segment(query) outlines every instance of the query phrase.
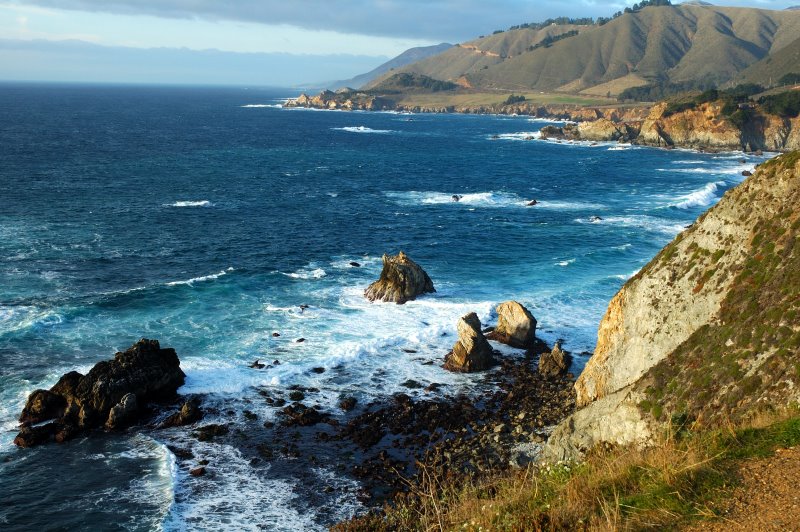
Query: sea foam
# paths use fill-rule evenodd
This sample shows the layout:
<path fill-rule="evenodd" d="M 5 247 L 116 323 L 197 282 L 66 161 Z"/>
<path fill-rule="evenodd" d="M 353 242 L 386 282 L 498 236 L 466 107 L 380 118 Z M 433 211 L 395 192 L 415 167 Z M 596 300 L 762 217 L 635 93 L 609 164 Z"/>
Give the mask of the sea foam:
<path fill-rule="evenodd" d="M 179 208 L 192 207 L 212 207 L 213 203 L 207 200 L 201 200 L 199 201 L 179 201 L 169 204 L 163 205 L 166 207 L 175 207 Z"/>
<path fill-rule="evenodd" d="M 679 197 L 677 202 L 671 205 L 681 209 L 687 209 L 695 207 L 703 207 L 708 206 L 720 199 L 717 194 L 719 187 L 725 185 L 725 181 L 715 181 L 707 184 L 701 188 L 694 191 L 686 195 Z"/>

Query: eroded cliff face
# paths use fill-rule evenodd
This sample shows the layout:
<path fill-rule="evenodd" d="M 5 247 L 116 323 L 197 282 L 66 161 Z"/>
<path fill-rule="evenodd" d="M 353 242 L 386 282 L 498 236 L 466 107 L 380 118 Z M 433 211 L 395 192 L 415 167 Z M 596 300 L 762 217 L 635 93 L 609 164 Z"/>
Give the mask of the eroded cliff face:
<path fill-rule="evenodd" d="M 722 116 L 720 103 L 705 103 L 693 109 L 666 116 L 667 103 L 662 103 L 653 107 L 649 115 L 644 121 L 636 141 L 641 144 L 660 146 L 700 147 L 721 150 L 736 150 L 742 148 L 741 133 L 738 127 Z"/>
<path fill-rule="evenodd" d="M 800 398 L 800 285 L 800 152 L 791 152 L 762 165 L 755 174 L 730 192 L 714 207 L 664 249 L 613 298 L 599 327 L 596 351 L 576 383 L 578 404 L 584 407 L 558 427 L 549 442 L 545 456 L 554 459 L 575 458 L 597 443 L 626 444 L 648 441 L 656 427 L 676 413 L 697 422 L 710 424 L 743 419 L 762 408 L 780 408 Z"/>

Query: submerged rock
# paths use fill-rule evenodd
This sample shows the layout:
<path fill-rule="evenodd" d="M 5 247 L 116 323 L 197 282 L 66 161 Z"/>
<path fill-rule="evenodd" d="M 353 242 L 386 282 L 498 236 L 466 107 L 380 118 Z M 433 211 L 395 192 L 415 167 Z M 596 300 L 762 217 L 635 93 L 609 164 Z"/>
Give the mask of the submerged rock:
<path fill-rule="evenodd" d="M 117 353 L 113 360 L 98 362 L 86 376 L 74 371 L 64 375 L 50 390 L 36 390 L 30 396 L 20 416 L 22 430 L 15 440 L 16 445 L 27 447 L 47 442 L 51 440 L 65 441 L 85 431 L 105 425 L 109 428 L 120 429 L 132 424 L 139 415 L 141 407 L 149 401 L 172 398 L 183 383 L 185 377 L 174 349 L 162 349 L 156 340 L 142 339 L 126 351 Z M 50 420 L 55 422 L 39 427 L 29 425 Z"/>
<path fill-rule="evenodd" d="M 462 372 L 473 372 L 487 370 L 495 363 L 493 350 L 481 331 L 481 323 L 476 313 L 470 313 L 460 319 L 457 326 L 459 337 L 451 352 L 446 354 L 444 368 L 451 371 Z"/>
<path fill-rule="evenodd" d="M 571 355 L 562 349 L 560 343 L 556 343 L 551 352 L 546 352 L 541 355 L 539 361 L 538 370 L 541 375 L 545 377 L 555 377 L 563 375 L 567 372 L 571 363 Z"/>
<path fill-rule="evenodd" d="M 521 304 L 515 301 L 507 301 L 499 305 L 496 310 L 498 315 L 498 325 L 487 337 L 487 338 L 518 348 L 525 349 L 532 348 L 536 343 L 536 331 L 537 321 L 533 315 Z"/>
<path fill-rule="evenodd" d="M 417 264 L 408 257 L 404 252 L 400 251 L 396 256 L 383 255 L 383 269 L 379 280 L 371 284 L 365 291 L 365 297 L 371 301 L 377 300 L 402 304 L 412 300 L 422 294 L 435 292 L 435 288 L 428 274 Z"/>

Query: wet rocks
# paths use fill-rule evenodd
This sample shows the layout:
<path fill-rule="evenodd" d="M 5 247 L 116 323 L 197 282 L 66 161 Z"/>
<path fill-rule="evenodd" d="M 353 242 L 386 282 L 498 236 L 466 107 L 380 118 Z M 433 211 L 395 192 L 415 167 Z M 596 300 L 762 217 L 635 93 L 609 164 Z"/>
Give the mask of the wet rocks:
<path fill-rule="evenodd" d="M 371 284 L 365 291 L 365 297 L 371 301 L 394 302 L 398 304 L 403 304 L 414 299 L 421 294 L 436 292 L 429 275 L 417 264 L 408 257 L 404 252 L 400 251 L 396 256 L 383 255 L 383 268 L 379 280 Z"/>
<path fill-rule="evenodd" d="M 338 407 L 344 411 L 352 411 L 355 407 L 357 403 L 356 397 L 348 396 L 342 398 L 339 402 Z"/>
<path fill-rule="evenodd" d="M 138 407 L 136 395 L 132 393 L 128 393 L 122 398 L 118 404 L 111 408 L 105 425 L 108 429 L 112 430 L 124 428 L 134 422 L 138 414 Z"/>
<path fill-rule="evenodd" d="M 75 372 L 66 373 L 50 390 L 37 390 L 31 394 L 20 416 L 22 429 L 14 443 L 24 447 L 41 444 L 51 440 L 64 441 L 88 430 L 103 426 L 120 429 L 134 422 L 147 402 L 172 398 L 184 381 L 185 375 L 180 369 L 180 362 L 173 348 L 162 349 L 156 340 L 142 339 L 127 350 L 116 354 L 113 360 L 99 362 L 85 375 Z M 34 428 L 28 424 L 45 422 L 50 420 L 55 422 Z"/>
<path fill-rule="evenodd" d="M 202 466 L 196 468 L 194 468 L 189 471 L 189 474 L 194 477 L 201 477 L 205 475 L 206 473 L 206 468 Z"/>
<path fill-rule="evenodd" d="M 444 368 L 451 371 L 460 372 L 474 372 L 489 369 L 494 363 L 494 352 L 481 331 L 481 324 L 478 316 L 473 312 L 462 317 L 459 321 L 457 327 L 459 337 L 451 352 L 446 354 Z"/>
<path fill-rule="evenodd" d="M 329 415 L 321 413 L 315 409 L 307 406 L 301 403 L 297 403 L 285 407 L 280 413 L 284 419 L 285 426 L 309 426 L 317 424 L 323 421 Z"/>
<path fill-rule="evenodd" d="M 191 434 L 201 442 L 207 442 L 212 440 L 216 437 L 223 436 L 229 433 L 229 428 L 227 425 L 215 424 L 210 424 L 198 428 Z"/>
<path fill-rule="evenodd" d="M 538 370 L 541 375 L 545 377 L 555 377 L 566 374 L 571 362 L 571 355 L 562 349 L 560 343 L 556 343 L 551 352 L 541 354 L 539 361 Z"/>
<path fill-rule="evenodd" d="M 161 426 L 163 428 L 189 425 L 201 419 L 203 416 L 202 412 L 199 407 L 199 402 L 193 399 L 185 402 L 179 411 L 171 415 L 165 419 Z"/>
<path fill-rule="evenodd" d="M 536 331 L 537 321 L 533 315 L 521 304 L 515 301 L 508 301 L 498 305 L 496 310 L 498 315 L 498 325 L 487 337 L 490 339 L 518 348 L 528 349 L 533 347 L 536 343 Z"/>

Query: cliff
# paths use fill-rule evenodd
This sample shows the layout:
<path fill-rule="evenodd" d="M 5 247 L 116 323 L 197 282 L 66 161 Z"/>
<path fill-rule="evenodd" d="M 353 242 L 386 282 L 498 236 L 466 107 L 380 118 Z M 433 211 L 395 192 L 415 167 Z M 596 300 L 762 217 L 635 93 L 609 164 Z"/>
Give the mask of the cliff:
<path fill-rule="evenodd" d="M 800 248 L 796 248 L 800 225 L 800 152 L 792 152 L 762 165 L 755 174 L 730 192 L 715 206 L 665 248 L 613 298 L 599 327 L 596 351 L 576 383 L 578 404 L 584 407 L 558 426 L 548 443 L 547 456 L 554 459 L 575 458 L 598 443 L 618 444 L 647 443 L 661 424 L 677 418 L 707 425 L 743 420 L 760 410 L 780 408 L 800 399 Z"/>

